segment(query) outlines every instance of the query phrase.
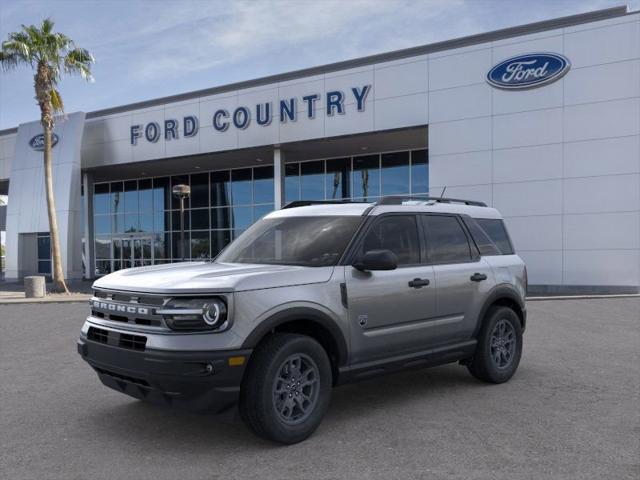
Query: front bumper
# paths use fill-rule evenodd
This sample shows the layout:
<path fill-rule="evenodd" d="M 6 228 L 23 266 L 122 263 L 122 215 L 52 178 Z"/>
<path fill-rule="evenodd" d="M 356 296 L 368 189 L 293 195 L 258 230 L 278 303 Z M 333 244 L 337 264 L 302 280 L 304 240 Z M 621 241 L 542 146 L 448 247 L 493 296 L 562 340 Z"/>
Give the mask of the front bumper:
<path fill-rule="evenodd" d="M 239 396 L 241 383 L 251 350 L 234 350 L 195 352 L 179 352 L 147 349 L 141 352 L 94 341 L 82 336 L 77 342 L 77 351 L 88 364 L 94 368 L 103 384 L 115 390 L 152 403 L 174 406 L 194 411 L 221 412 L 237 403 Z M 245 357 L 242 365 L 230 366 L 229 357 Z"/>

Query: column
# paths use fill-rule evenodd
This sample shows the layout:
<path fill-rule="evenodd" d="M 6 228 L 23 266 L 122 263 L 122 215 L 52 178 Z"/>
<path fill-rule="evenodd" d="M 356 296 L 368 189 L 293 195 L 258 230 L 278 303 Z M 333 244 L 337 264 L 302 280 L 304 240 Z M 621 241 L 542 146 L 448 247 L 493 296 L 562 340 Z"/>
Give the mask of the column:
<path fill-rule="evenodd" d="M 284 152 L 277 146 L 274 150 L 274 202 L 276 210 L 281 209 L 285 204 L 285 165 Z"/>

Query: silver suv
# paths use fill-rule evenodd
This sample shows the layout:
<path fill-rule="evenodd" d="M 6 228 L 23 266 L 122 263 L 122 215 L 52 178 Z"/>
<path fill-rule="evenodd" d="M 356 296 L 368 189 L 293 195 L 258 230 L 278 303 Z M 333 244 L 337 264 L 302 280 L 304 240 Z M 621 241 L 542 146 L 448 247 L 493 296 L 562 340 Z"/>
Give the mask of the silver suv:
<path fill-rule="evenodd" d="M 115 272 L 96 281 L 89 314 L 78 341 L 78 352 L 92 366 L 104 384 L 123 393 L 152 402 L 219 412 L 238 404 L 243 421 L 258 435 L 282 443 L 296 443 L 308 437 L 318 426 L 328 407 L 333 386 L 397 370 L 459 362 L 477 379 L 494 383 L 506 382 L 515 372 L 520 361 L 525 323 L 526 266 L 513 249 L 499 212 L 481 203 L 443 198 L 385 197 L 376 203 L 295 202 L 260 219 L 213 260 L 138 268 Z"/>

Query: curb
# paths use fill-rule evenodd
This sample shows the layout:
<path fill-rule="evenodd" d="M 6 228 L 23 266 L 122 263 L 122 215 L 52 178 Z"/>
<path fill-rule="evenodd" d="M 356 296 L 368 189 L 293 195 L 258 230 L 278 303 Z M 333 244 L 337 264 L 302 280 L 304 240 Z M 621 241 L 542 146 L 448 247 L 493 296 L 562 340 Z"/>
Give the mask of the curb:
<path fill-rule="evenodd" d="M 75 295 L 67 298 L 50 298 L 46 297 L 42 298 L 12 298 L 0 299 L 0 305 L 25 304 L 34 304 L 57 303 L 83 303 L 88 301 L 91 297 L 91 295 L 81 296 Z"/>
<path fill-rule="evenodd" d="M 606 299 L 629 298 L 640 298 L 640 294 L 606 294 L 592 295 L 586 294 L 584 295 L 577 295 L 555 296 L 540 296 L 526 297 L 526 302 L 533 301 L 540 301 L 563 300 L 571 300 L 594 299 Z"/>

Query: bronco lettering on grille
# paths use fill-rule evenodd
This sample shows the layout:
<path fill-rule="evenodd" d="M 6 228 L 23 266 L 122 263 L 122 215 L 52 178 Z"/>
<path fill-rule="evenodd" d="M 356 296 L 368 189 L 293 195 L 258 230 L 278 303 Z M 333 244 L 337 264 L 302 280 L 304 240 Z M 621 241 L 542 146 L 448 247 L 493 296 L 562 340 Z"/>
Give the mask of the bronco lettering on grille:
<path fill-rule="evenodd" d="M 149 308 L 145 307 L 141 307 L 107 302 L 94 300 L 92 302 L 92 306 L 97 309 L 110 311 L 114 312 L 134 314 L 145 315 L 149 315 Z"/>

